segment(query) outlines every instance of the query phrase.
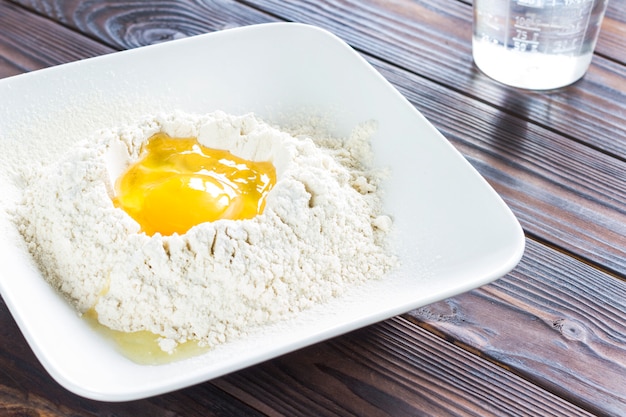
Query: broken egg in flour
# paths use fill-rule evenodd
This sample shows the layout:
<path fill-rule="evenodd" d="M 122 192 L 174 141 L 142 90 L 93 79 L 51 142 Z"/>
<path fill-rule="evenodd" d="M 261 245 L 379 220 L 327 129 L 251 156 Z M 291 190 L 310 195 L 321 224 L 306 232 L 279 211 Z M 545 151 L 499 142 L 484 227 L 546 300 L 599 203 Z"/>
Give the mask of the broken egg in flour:
<path fill-rule="evenodd" d="M 127 332 L 114 330 L 100 323 L 95 309 L 92 308 L 82 315 L 91 328 L 114 343 L 116 349 L 127 358 L 140 365 L 162 365 L 178 361 L 197 356 L 208 351 L 209 348 L 201 346 L 196 341 L 190 340 L 180 343 L 173 342 L 172 349 L 164 349 L 160 342 L 164 339 L 157 334 L 145 330 L 132 332 Z"/>
<path fill-rule="evenodd" d="M 229 151 L 210 148 L 201 145 L 196 138 L 173 138 L 162 132 L 151 136 L 143 146 L 138 160 L 130 165 L 115 181 L 115 191 L 114 204 L 125 211 L 139 223 L 142 231 L 149 235 L 160 234 L 166 236 L 176 233 L 183 234 L 196 225 L 221 219 L 240 220 L 250 219 L 263 212 L 266 196 L 276 182 L 276 170 L 271 162 L 254 162 L 234 155 Z"/>

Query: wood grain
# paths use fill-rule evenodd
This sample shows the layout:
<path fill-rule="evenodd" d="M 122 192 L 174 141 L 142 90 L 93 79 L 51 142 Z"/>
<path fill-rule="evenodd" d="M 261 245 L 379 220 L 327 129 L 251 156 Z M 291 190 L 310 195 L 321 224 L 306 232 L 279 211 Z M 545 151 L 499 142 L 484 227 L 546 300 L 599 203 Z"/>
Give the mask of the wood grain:
<path fill-rule="evenodd" d="M 626 283 L 609 277 L 587 265 L 529 240 L 525 256 L 519 266 L 510 274 L 494 283 L 470 292 L 414 311 L 411 315 L 419 320 L 422 326 L 490 359 L 561 396 L 599 414 L 616 416 L 626 414 Z"/>
<path fill-rule="evenodd" d="M 269 15 L 231 0 L 209 0 L 205 1 L 165 0 L 156 2 L 128 1 L 107 2 L 72 0 L 53 0 L 49 1 L 31 0 L 19 0 L 15 2 L 117 49 L 128 49 L 244 25 L 270 22 L 277 20 Z"/>
<path fill-rule="evenodd" d="M 608 5 L 601 29 L 601 35 L 598 40 L 596 48 L 596 53 L 615 61 L 626 66 L 626 56 L 624 53 L 624 40 L 626 37 L 626 9 L 623 2 L 611 0 Z"/>
<path fill-rule="evenodd" d="M 56 23 L 45 18 L 33 15 L 22 8 L 6 2 L 0 2 L 0 76 L 5 77 L 69 62 L 114 52 L 114 50 L 75 32 L 61 27 Z"/>
<path fill-rule="evenodd" d="M 514 415 L 518 416 L 587 415 L 583 410 L 563 404 L 560 400 L 491 364 L 486 364 L 464 350 L 450 348 L 449 344 L 416 327 L 403 318 L 397 317 L 390 320 L 302 350 L 248 370 L 227 376 L 213 383 L 270 415 L 403 416 L 427 415 L 438 416 L 491 416 Z"/>

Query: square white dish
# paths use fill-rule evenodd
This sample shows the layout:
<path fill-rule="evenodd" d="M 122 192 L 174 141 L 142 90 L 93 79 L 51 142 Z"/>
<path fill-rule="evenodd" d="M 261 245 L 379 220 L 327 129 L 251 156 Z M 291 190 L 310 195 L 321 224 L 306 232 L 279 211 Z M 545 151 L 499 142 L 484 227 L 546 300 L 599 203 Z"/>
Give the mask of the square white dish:
<path fill-rule="evenodd" d="M 124 401 L 152 396 L 199 383 L 410 310 L 482 286 L 506 274 L 519 262 L 524 250 L 524 235 L 514 215 L 490 186 L 452 146 L 398 91 L 343 41 L 319 28 L 294 23 L 276 23 L 233 29 L 99 57 L 0 80 L 0 178 L 3 199 L 0 214 L 0 292 L 32 349 L 48 372 L 64 387 L 80 396 L 105 401 Z M 121 355 L 111 344 L 95 331 L 45 282 L 25 249 L 8 213 L 20 196 L 20 185 L 14 178 L 10 163 L 32 152 L 34 161 L 48 146 L 38 133 L 44 127 L 62 142 L 48 151 L 61 153 L 99 128 L 111 128 L 111 120 L 122 126 L 148 113 L 176 110 L 200 114 L 220 110 L 235 114 L 254 112 L 266 121 L 280 124 L 291 116 L 309 112 L 329 117 L 338 135 L 344 135 L 361 122 L 376 120 L 379 128 L 372 139 L 376 165 L 389 168 L 391 174 L 385 185 L 385 210 L 394 220 L 393 242 L 402 263 L 394 272 L 362 289 L 302 313 L 292 319 L 190 359 L 159 366 L 138 365 Z"/>

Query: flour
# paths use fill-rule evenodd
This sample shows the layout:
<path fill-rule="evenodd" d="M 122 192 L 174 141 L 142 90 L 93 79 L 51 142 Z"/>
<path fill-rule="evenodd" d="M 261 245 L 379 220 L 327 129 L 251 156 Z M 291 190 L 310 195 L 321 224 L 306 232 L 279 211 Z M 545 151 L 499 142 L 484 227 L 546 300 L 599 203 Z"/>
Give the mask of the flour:
<path fill-rule="evenodd" d="M 161 336 L 161 349 L 171 352 L 178 344 L 192 339 L 209 347 L 241 336 L 256 327 L 283 319 L 294 313 L 339 296 L 359 284 L 382 277 L 394 266 L 395 258 L 387 252 L 385 241 L 393 222 L 381 212 L 379 189 L 380 174 L 370 168 L 371 153 L 368 141 L 373 129 L 371 123 L 360 126 L 346 139 L 310 135 L 308 129 L 294 129 L 289 133 L 275 129 L 252 115 L 236 116 L 216 112 L 205 115 L 178 113 L 149 117 L 133 126 L 98 133 L 96 138 L 77 145 L 65 159 L 39 170 L 28 178 L 22 201 L 15 212 L 18 228 L 44 275 L 82 314 L 94 308 L 101 323 L 113 329 L 127 332 L 147 330 Z M 195 226 L 183 235 L 146 236 L 133 219 L 112 203 L 114 180 L 128 164 L 137 158 L 142 143 L 160 130 L 174 137 L 195 136 L 205 146 L 229 150 L 237 156 L 254 161 L 271 161 L 277 169 L 277 182 L 267 198 L 264 212 L 250 220 L 220 220 Z"/>

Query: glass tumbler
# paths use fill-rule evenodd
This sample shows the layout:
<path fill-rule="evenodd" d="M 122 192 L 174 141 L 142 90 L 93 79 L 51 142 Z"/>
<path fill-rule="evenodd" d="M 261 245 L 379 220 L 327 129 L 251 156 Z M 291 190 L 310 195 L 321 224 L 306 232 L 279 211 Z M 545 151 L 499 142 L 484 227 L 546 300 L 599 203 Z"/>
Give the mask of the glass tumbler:
<path fill-rule="evenodd" d="M 554 89 L 568 85 L 580 79 L 588 69 L 595 47 L 608 0 L 474 0 L 473 5 L 474 16 L 473 33 L 473 59 L 478 68 L 491 78 L 508 85 L 521 88 L 536 90 Z"/>

